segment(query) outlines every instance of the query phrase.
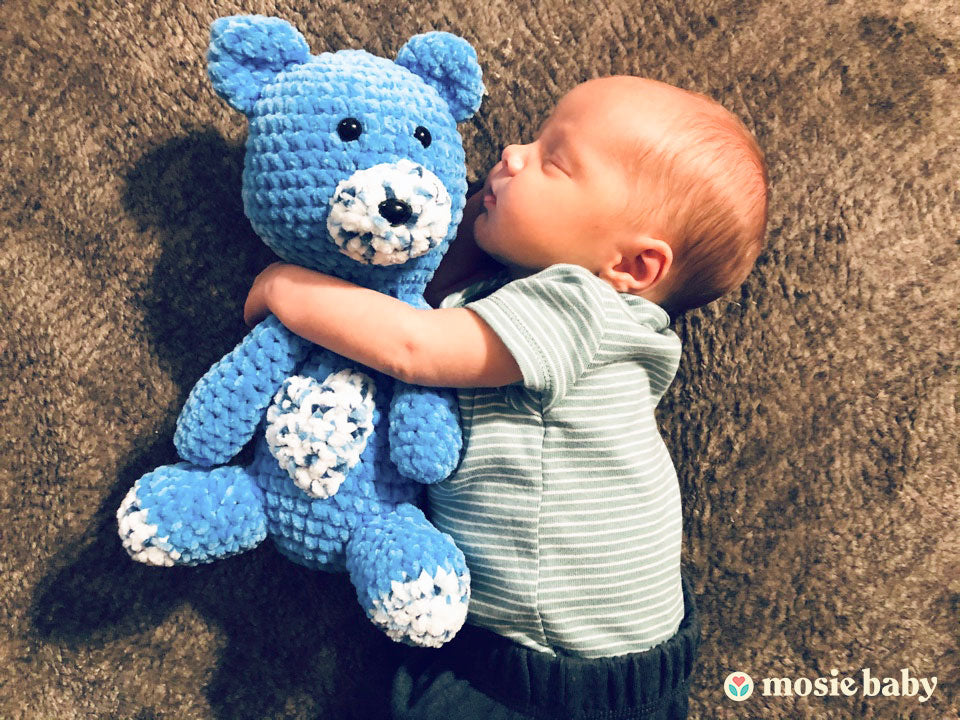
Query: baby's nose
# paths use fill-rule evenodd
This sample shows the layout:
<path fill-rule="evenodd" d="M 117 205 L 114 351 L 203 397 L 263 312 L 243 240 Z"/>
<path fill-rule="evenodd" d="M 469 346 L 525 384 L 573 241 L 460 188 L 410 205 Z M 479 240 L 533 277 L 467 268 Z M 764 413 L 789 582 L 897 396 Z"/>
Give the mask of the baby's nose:
<path fill-rule="evenodd" d="M 510 174 L 516 174 L 522 169 L 524 164 L 523 157 L 522 146 L 514 144 L 504 147 L 501 158 Z"/>

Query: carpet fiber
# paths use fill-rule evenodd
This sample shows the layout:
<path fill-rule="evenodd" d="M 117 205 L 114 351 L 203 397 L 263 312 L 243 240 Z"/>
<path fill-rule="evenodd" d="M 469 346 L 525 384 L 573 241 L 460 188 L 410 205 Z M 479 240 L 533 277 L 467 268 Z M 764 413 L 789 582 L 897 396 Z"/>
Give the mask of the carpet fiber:
<path fill-rule="evenodd" d="M 957 415 L 960 204 L 960 25 L 954 0 L 851 0 L 527 1 L 405 2 L 49 2 L 7 0 L 0 19 L 0 522 L 0 718 L 166 718 L 324 718 L 367 720 L 382 718 L 390 672 L 406 649 L 383 638 L 362 616 L 346 578 L 309 572 L 284 560 L 268 544 L 246 555 L 196 569 L 153 569 L 130 562 L 119 544 L 113 513 L 139 475 L 174 459 L 174 420 L 193 382 L 244 335 L 241 306 L 251 279 L 271 258 L 242 216 L 240 181 L 245 121 L 215 96 L 204 73 L 209 24 L 216 16 L 244 12 L 282 15 L 302 30 L 315 52 L 358 46 L 391 57 L 412 34 L 434 28 L 457 32 L 476 46 L 489 93 L 477 118 L 463 125 L 471 181 L 482 177 L 506 142 L 528 141 L 559 97 L 579 81 L 616 72 L 645 75 L 710 94 L 744 119 L 767 152 L 773 189 L 768 247 L 743 290 L 677 322 L 685 347 L 680 375 L 659 409 L 665 437 L 678 466 L 684 500 L 685 558 L 704 619 L 704 643 L 692 691 L 691 718 L 954 718 L 960 707 L 960 495 Z M 854 677 L 859 686 L 865 667 L 874 676 L 939 678 L 930 700 L 907 697 L 763 696 L 762 678 Z M 726 698 L 721 682 L 733 670 L 747 671 L 759 687 L 742 705 Z"/>

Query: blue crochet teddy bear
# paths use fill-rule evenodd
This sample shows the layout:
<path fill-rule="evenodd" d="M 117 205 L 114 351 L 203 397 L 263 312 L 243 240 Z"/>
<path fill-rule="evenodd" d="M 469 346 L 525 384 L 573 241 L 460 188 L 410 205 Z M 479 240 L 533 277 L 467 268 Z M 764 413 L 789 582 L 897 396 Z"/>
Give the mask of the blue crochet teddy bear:
<path fill-rule="evenodd" d="M 440 533 L 413 503 L 422 495 L 422 484 L 443 481 L 459 463 L 461 439 L 455 400 L 450 392 L 411 386 L 364 367 L 299 338 L 270 315 L 196 383 L 179 417 L 174 442 L 184 462 L 159 468 L 138 479 L 116 513 L 123 545 L 134 559 L 152 565 L 195 565 L 250 550 L 270 535 L 281 553 L 305 567 L 347 571 L 367 615 L 393 639 L 424 646 L 440 646 L 463 626 L 469 595 L 469 574 L 462 554 L 449 535 Z M 475 51 L 464 39 L 432 31 L 409 39 L 393 62 L 357 49 L 311 55 L 303 35 L 281 18 L 236 15 L 213 22 L 207 67 L 215 91 L 249 120 L 242 190 L 245 212 L 257 234 L 283 259 L 384 292 L 419 307 L 427 307 L 422 294 L 461 219 L 466 189 L 465 160 L 457 123 L 474 115 L 484 92 Z M 254 458 L 250 466 L 225 465 L 256 435 Z"/>

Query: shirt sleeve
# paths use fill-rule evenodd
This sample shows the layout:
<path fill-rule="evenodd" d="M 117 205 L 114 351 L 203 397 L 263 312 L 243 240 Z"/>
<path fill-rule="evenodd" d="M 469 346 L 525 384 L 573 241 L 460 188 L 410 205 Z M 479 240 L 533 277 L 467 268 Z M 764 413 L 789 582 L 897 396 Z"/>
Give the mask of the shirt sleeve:
<path fill-rule="evenodd" d="M 540 393 L 545 410 L 562 398 L 593 360 L 603 340 L 608 295 L 615 299 L 615 291 L 583 267 L 563 264 L 553 266 L 533 275 L 510 282 L 488 296 L 464 305 L 479 315 L 499 336 L 515 359 L 522 373 L 524 386 Z"/>

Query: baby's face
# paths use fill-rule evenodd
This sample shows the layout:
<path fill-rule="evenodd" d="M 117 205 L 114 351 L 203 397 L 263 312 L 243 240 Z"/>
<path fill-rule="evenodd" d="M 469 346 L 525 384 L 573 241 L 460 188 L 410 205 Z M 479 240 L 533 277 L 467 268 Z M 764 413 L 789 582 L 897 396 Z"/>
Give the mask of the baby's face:
<path fill-rule="evenodd" d="M 484 188 L 484 210 L 475 221 L 474 233 L 478 246 L 515 269 L 539 270 L 557 263 L 574 263 L 596 272 L 617 253 L 617 238 L 626 231 L 624 214 L 637 187 L 637 180 L 629 177 L 621 155 L 636 148 L 638 99 L 635 91 L 627 94 L 618 78 L 606 78 L 581 84 L 564 96 L 533 142 L 523 145 L 510 145 L 504 149 L 501 160 L 489 173 Z"/>

